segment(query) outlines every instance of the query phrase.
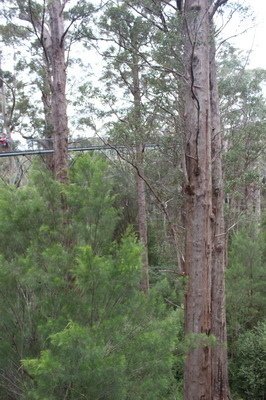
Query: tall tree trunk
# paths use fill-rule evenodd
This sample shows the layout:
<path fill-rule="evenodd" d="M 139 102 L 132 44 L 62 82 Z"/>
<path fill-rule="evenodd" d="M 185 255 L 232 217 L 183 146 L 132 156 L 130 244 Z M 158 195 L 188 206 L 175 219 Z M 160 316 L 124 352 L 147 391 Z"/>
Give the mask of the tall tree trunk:
<path fill-rule="evenodd" d="M 255 231 L 256 229 L 258 234 L 259 230 L 259 226 L 261 221 L 261 193 L 259 185 L 259 183 L 255 181 L 250 183 L 246 185 L 245 190 L 246 214 L 251 218 L 255 228 Z"/>
<path fill-rule="evenodd" d="M 0 51 L 0 79 L 1 99 L 1 104 L 2 124 L 2 130 L 1 135 L 5 137 L 7 140 L 9 147 L 11 146 L 11 132 L 10 128 L 11 122 L 11 118 L 12 116 L 9 117 L 7 111 L 6 99 L 6 95 L 5 84 L 3 79 L 2 60 L 2 51 Z"/>
<path fill-rule="evenodd" d="M 137 145 L 137 162 L 139 175 L 138 173 L 136 177 L 137 189 L 138 218 L 138 226 L 139 236 L 141 243 L 143 247 L 142 254 L 142 265 L 140 285 L 143 292 L 147 293 L 149 289 L 149 271 L 148 250 L 148 246 L 147 239 L 148 241 L 147 224 L 146 197 L 145 184 L 143 177 L 144 177 L 144 164 L 143 160 L 144 154 L 144 149 L 142 145 Z"/>
<path fill-rule="evenodd" d="M 1 103 L 2 125 L 2 129 L 1 136 L 7 140 L 5 147 L 2 147 L 0 151 L 11 151 L 14 147 L 11 136 L 12 130 L 12 123 L 13 125 L 12 116 L 13 118 L 12 111 L 8 111 L 6 93 L 5 87 L 5 83 L 3 79 L 2 60 L 2 53 L 0 50 L 0 99 Z M 9 157 L 7 164 L 7 174 L 9 183 L 16 185 L 19 185 L 23 175 L 23 170 L 20 163 L 19 158 Z M 15 105 L 15 98 L 13 98 L 13 104 L 11 107 L 12 109 Z"/>
<path fill-rule="evenodd" d="M 138 172 L 136 175 L 137 201 L 138 207 L 138 229 L 140 241 L 143 247 L 142 254 L 142 265 L 140 286 L 144 293 L 147 293 L 149 289 L 149 273 L 148 250 L 148 237 L 147 220 L 146 197 L 146 191 L 144 179 L 145 174 L 144 167 L 144 153 L 145 147 L 143 143 L 141 108 L 141 92 L 140 83 L 139 56 L 134 51 L 132 59 L 133 96 L 134 98 L 134 124 L 136 148 L 136 160 Z M 133 45 L 135 51 L 138 47 L 138 44 L 133 36 Z"/>
<path fill-rule="evenodd" d="M 37 16 L 33 11 L 31 2 L 28 2 L 28 7 L 25 8 L 22 3 L 18 2 L 20 13 L 19 18 L 32 24 L 42 48 L 45 61 L 44 81 L 47 78 L 49 82 L 51 94 L 51 114 L 47 107 L 47 102 L 48 98 L 43 98 L 44 109 L 46 121 L 49 119 L 49 125 L 52 125 L 53 135 L 53 147 L 54 151 L 53 160 L 50 164 L 53 168 L 55 177 L 59 180 L 63 182 L 67 181 L 68 173 L 68 138 L 69 132 L 67 114 L 66 85 L 66 68 L 64 42 L 65 37 L 63 11 L 66 1 L 56 0 L 50 0 L 47 7 L 49 16 L 49 22 L 47 22 Z"/>
<path fill-rule="evenodd" d="M 52 79 L 51 75 L 47 61 L 45 57 L 43 57 L 44 61 L 43 69 L 41 90 L 42 94 L 42 100 L 44 113 L 45 123 L 44 134 L 44 138 L 41 142 L 44 148 L 48 150 L 53 150 L 53 140 L 54 134 L 52 112 L 52 94 L 51 90 L 52 86 Z M 49 154 L 43 159 L 48 169 L 53 172 L 54 170 L 54 158 L 53 154 Z"/>
<path fill-rule="evenodd" d="M 68 136 L 69 132 L 67 114 L 66 87 L 66 69 L 64 43 L 64 31 L 63 6 L 60 0 L 54 0 L 49 3 L 48 9 L 50 18 L 51 40 L 51 59 L 50 59 L 52 75 L 52 117 L 54 133 L 54 169 L 56 178 L 63 182 L 67 181 L 68 171 L 68 155 L 67 151 L 68 145 Z"/>
<path fill-rule="evenodd" d="M 211 328 L 211 333 L 215 336 L 217 343 L 212 349 L 212 400 L 226 400 L 230 397 L 229 392 L 227 358 L 227 348 L 226 344 L 227 340 L 225 302 L 225 252 L 226 244 L 224 214 L 224 195 L 223 182 L 222 159 L 222 129 L 219 108 L 219 99 L 216 72 L 215 55 L 216 51 L 214 37 L 212 37 L 210 47 L 210 91 L 211 113 L 212 143 L 212 266 L 211 317 L 212 321 Z M 214 30 L 211 22 L 212 32 Z"/>
<path fill-rule="evenodd" d="M 193 340 L 193 346 L 189 349 L 185 363 L 184 384 L 184 400 L 212 400 L 211 349 L 207 340 L 211 330 L 211 241 L 212 186 L 211 181 L 211 144 L 209 78 L 209 42 L 210 38 L 209 23 L 209 0 L 198 1 L 192 0 L 186 0 L 184 14 L 184 55 L 186 78 L 186 85 L 184 93 L 184 123 L 186 139 L 186 146 L 185 151 L 186 161 L 187 185 L 185 189 L 186 234 L 185 253 L 185 272 L 188 278 L 185 300 L 185 334 Z"/>

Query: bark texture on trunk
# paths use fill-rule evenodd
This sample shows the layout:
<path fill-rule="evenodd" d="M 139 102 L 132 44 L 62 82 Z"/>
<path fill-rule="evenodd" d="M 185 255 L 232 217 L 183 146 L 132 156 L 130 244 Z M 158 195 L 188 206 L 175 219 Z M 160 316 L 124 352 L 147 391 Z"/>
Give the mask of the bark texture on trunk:
<path fill-rule="evenodd" d="M 247 213 L 254 223 L 255 227 L 257 227 L 257 234 L 259 231 L 259 227 L 261 220 L 261 190 L 258 183 L 256 182 L 252 182 L 247 185 L 245 189 L 246 207 L 246 211 Z"/>
<path fill-rule="evenodd" d="M 143 156 L 143 146 L 138 144 L 137 148 L 138 170 L 141 175 L 137 174 L 136 178 L 137 188 L 138 217 L 138 226 L 139 236 L 141 243 L 143 247 L 142 256 L 142 265 L 140 285 L 141 289 L 144 293 L 147 293 L 149 289 L 149 272 L 148 249 L 148 240 L 147 221 L 146 198 L 146 192 L 145 183 L 143 179 L 144 175 Z"/>
<path fill-rule="evenodd" d="M 212 388 L 213 392 L 212 397 L 213 400 L 226 400 L 230 397 L 228 379 L 227 352 L 227 348 L 226 344 L 227 340 L 226 323 L 225 300 L 225 254 L 226 244 L 224 214 L 224 196 L 223 181 L 222 158 L 222 129 L 219 108 L 219 100 L 215 60 L 215 54 L 216 52 L 214 38 L 212 38 L 210 48 L 210 91 L 211 113 L 212 143 L 212 279 L 211 302 L 211 316 L 212 320 L 211 331 L 216 339 L 216 344 L 212 349 Z"/>
<path fill-rule="evenodd" d="M 57 179 L 63 182 L 67 181 L 68 175 L 68 152 L 67 154 L 69 132 L 67 114 L 66 85 L 66 68 L 64 42 L 64 21 L 63 12 L 66 1 L 56 0 L 50 0 L 47 6 L 49 21 L 45 21 L 38 17 L 33 12 L 31 3 L 29 2 L 27 11 L 21 4 L 19 18 L 32 24 L 41 43 L 45 61 L 46 75 L 44 80 L 48 79 L 51 93 L 51 100 L 44 96 L 43 100 L 46 123 L 52 125 L 53 135 L 53 147 L 54 151 L 53 160 L 49 162 L 49 166 L 53 168 L 54 174 Z M 51 115 L 46 105 L 51 101 Z M 44 81 L 44 86 L 47 84 Z"/>
<path fill-rule="evenodd" d="M 0 99 L 2 119 L 3 124 L 2 125 L 2 129 L 1 136 L 6 138 L 7 142 L 6 147 L 1 147 L 0 152 L 7 152 L 12 150 L 14 146 L 11 135 L 12 131 L 12 126 L 13 122 L 12 120 L 13 114 L 11 111 L 8 113 L 7 101 L 6 96 L 5 83 L 3 79 L 2 60 L 2 53 L 0 50 Z M 20 163 L 19 159 L 14 157 L 9 157 L 7 164 L 7 174 L 9 183 L 14 185 L 19 186 L 23 175 L 23 170 Z M 16 106 L 15 105 L 15 100 L 13 97 L 13 103 L 12 107 Z"/>
<path fill-rule="evenodd" d="M 212 380 L 211 369 L 211 349 L 207 342 L 211 329 L 211 238 L 212 189 L 211 180 L 211 141 L 210 118 L 209 73 L 209 18 L 208 14 L 209 4 L 208 0 L 197 1 L 193 0 L 186 0 L 184 14 L 184 55 L 186 78 L 187 83 L 184 92 L 184 123 L 186 139 L 186 146 L 185 151 L 186 161 L 187 185 L 185 189 L 186 234 L 185 257 L 185 272 L 188 278 L 185 300 L 185 331 L 187 336 L 192 338 L 193 346 L 189 349 L 185 364 L 184 383 L 184 400 L 212 400 L 211 385 Z"/>
<path fill-rule="evenodd" d="M 60 0 L 54 0 L 49 3 L 48 11 L 50 19 L 51 41 L 51 60 L 50 58 L 52 77 L 52 117 L 54 133 L 54 167 L 55 177 L 59 180 L 63 182 L 67 181 L 68 173 L 68 155 L 67 151 L 68 145 L 68 138 L 69 132 L 67 114 L 66 87 L 66 68 L 64 42 L 64 31 L 63 8 Z"/>
<path fill-rule="evenodd" d="M 52 79 L 50 75 L 49 66 L 45 57 L 44 57 L 43 77 L 42 88 L 41 86 L 43 108 L 45 121 L 44 138 L 41 143 L 44 149 L 51 150 L 53 149 L 53 139 L 54 135 L 52 109 L 52 94 L 51 90 L 52 86 Z M 54 170 L 54 155 L 46 155 L 44 161 L 48 169 L 53 172 Z"/>
<path fill-rule="evenodd" d="M 132 58 L 132 75 L 133 87 L 134 109 L 134 125 L 136 148 L 136 161 L 138 172 L 136 176 L 137 202 L 138 206 L 138 229 L 140 241 L 143 247 L 142 254 L 142 264 L 140 284 L 141 290 L 145 293 L 147 293 L 149 289 L 149 272 L 148 249 L 148 233 L 147 220 L 146 197 L 146 187 L 144 179 L 145 175 L 144 166 L 144 153 L 145 147 L 143 143 L 141 107 L 141 97 L 139 55 L 134 52 Z M 133 36 L 133 43 L 134 49 L 138 49 L 138 43 Z"/>

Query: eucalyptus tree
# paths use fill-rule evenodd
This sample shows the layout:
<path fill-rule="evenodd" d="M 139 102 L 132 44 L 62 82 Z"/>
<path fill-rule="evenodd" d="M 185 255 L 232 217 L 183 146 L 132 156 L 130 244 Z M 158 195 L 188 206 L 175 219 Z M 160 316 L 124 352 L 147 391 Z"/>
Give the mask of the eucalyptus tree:
<path fill-rule="evenodd" d="M 50 148 L 53 143 L 54 153 L 53 162 L 51 166 L 54 171 L 55 177 L 62 181 L 66 181 L 68 164 L 67 150 L 69 134 L 69 129 L 67 111 L 67 103 L 66 92 L 68 56 L 71 46 L 75 41 L 80 39 L 81 32 L 85 29 L 88 34 L 89 28 L 85 27 L 90 18 L 93 11 L 93 6 L 84 0 L 69 8 L 67 1 L 56 0 L 46 1 L 35 1 L 13 0 L 6 5 L 7 26 L 13 28 L 15 36 L 17 31 L 14 27 L 16 21 L 18 25 L 22 25 L 21 29 L 31 33 L 30 38 L 32 42 L 32 46 L 35 50 L 35 57 L 28 63 L 30 70 L 36 72 L 38 79 L 37 79 L 42 95 L 43 106 L 45 119 L 44 123 L 46 127 L 44 131 L 47 140 L 42 143 Z"/>
<path fill-rule="evenodd" d="M 237 50 L 231 46 L 225 46 L 221 52 L 219 63 L 219 84 L 221 95 L 221 110 L 223 119 L 225 140 L 225 173 L 226 183 L 227 221 L 228 227 L 232 226 L 241 220 L 241 216 L 250 221 L 260 223 L 261 215 L 261 191 L 263 176 L 265 148 L 265 125 L 266 117 L 265 98 L 263 94 L 263 86 L 265 83 L 266 74 L 265 70 L 259 69 L 249 69 L 247 63 L 246 57 Z M 238 171 L 242 171 L 241 175 Z"/>
<path fill-rule="evenodd" d="M 2 18 L 0 27 L 1 33 L 1 40 L 3 48 L 3 66 L 10 70 L 7 72 L 10 76 L 11 84 L 7 87 L 6 92 L 10 99 L 8 103 L 12 103 L 9 107 L 9 111 L 12 128 L 15 132 L 20 134 L 23 138 L 33 141 L 35 140 L 46 148 L 52 148 L 52 140 L 48 140 L 51 136 L 52 130 L 49 116 L 51 108 L 49 98 L 50 88 L 46 78 L 45 69 L 45 62 L 38 54 L 38 43 L 30 30 L 25 28 L 16 17 L 18 9 L 14 7 L 11 7 L 11 3 L 6 3 L 2 10 L 1 14 Z"/>
<path fill-rule="evenodd" d="M 152 25 L 131 11 L 124 2 L 120 5 L 108 7 L 101 20 L 101 32 L 106 35 L 108 40 L 112 42 L 111 47 L 103 54 L 107 64 L 103 79 L 109 91 L 103 100 L 110 104 L 110 113 L 119 118 L 116 123 L 112 123 L 113 127 L 110 132 L 112 142 L 118 141 L 125 144 L 128 148 L 134 148 L 130 162 L 136 171 L 136 186 L 138 210 L 138 227 L 139 237 L 143 247 L 142 260 L 142 271 L 140 284 L 143 291 L 147 292 L 149 288 L 148 234 L 147 221 L 147 213 L 145 180 L 145 146 L 151 139 L 156 128 L 158 114 L 155 106 L 151 106 L 146 95 L 148 90 L 148 72 L 145 60 L 148 56 L 149 46 L 152 33 Z M 119 101 L 115 95 L 115 86 L 125 99 Z"/>
<path fill-rule="evenodd" d="M 31 24 L 44 55 L 44 59 L 47 65 L 46 70 L 49 76 L 49 82 L 51 93 L 51 114 L 50 121 L 53 127 L 54 151 L 54 171 L 57 178 L 62 181 L 66 181 L 67 177 L 67 151 L 69 131 L 67 116 L 66 83 L 65 37 L 66 33 L 64 26 L 64 19 L 63 12 L 65 5 L 64 1 L 61 5 L 61 0 L 54 0 L 48 3 L 47 8 L 45 4 L 18 2 L 19 12 L 20 10 L 19 18 Z"/>
<path fill-rule="evenodd" d="M 29 102 L 27 97 L 24 95 L 25 82 L 22 81 L 20 76 L 17 76 L 16 71 L 11 71 L 6 69 L 7 65 L 6 64 L 7 58 L 2 51 L 0 57 L 1 57 L 0 64 L 0 80 L 1 86 L 0 91 L 0 103 L 1 111 L 0 118 L 1 152 L 9 151 L 15 149 L 17 145 L 17 134 L 19 130 L 18 127 L 22 125 L 25 118 L 25 110 L 29 111 Z M 1 168 L 2 178 L 5 181 L 19 186 L 24 174 L 24 163 L 19 158 L 9 157 L 11 158 L 1 160 Z M 30 112 L 29 112 L 28 119 L 32 118 Z"/>
<path fill-rule="evenodd" d="M 199 4 L 192 1 L 186 2 L 184 7 L 185 27 L 184 51 L 185 55 L 185 70 L 188 81 L 185 97 L 186 160 L 188 183 L 186 200 L 187 214 L 186 265 L 189 278 L 189 284 L 187 296 L 187 311 L 186 315 L 188 331 L 199 333 L 205 332 L 206 337 L 213 335 L 216 341 L 215 346 L 211 348 L 208 344 L 191 352 L 186 362 L 185 377 L 185 394 L 187 399 L 195 399 L 200 397 L 199 390 L 202 390 L 202 396 L 207 399 L 229 399 L 226 342 L 225 295 L 224 273 L 225 269 L 225 253 L 223 201 L 222 141 L 218 91 L 215 61 L 215 46 L 213 36 L 213 18 L 219 7 L 228 2 L 219 0 L 212 2 L 204 1 Z M 195 386 L 190 387 L 190 380 L 195 374 L 199 378 L 194 380 Z M 201 307 L 195 306 L 196 302 L 201 302 Z M 199 232 L 204 232 L 203 237 L 199 237 Z M 205 382 L 200 389 L 199 382 Z M 198 370 L 199 365 L 203 367 Z"/>
<path fill-rule="evenodd" d="M 228 366 L 227 347 L 227 334 L 226 315 L 225 292 L 225 278 L 226 256 L 227 253 L 226 246 L 225 222 L 224 217 L 224 184 L 223 161 L 223 134 L 218 87 L 216 59 L 216 48 L 214 36 L 215 31 L 213 22 L 210 20 L 210 33 L 211 37 L 209 55 L 209 72 L 211 124 L 211 151 L 212 185 L 212 210 L 211 214 L 212 244 L 211 292 L 211 334 L 215 336 L 216 342 L 215 346 L 212 350 L 212 393 L 213 399 L 225 399 L 229 398 Z"/>
<path fill-rule="evenodd" d="M 181 80 L 181 96 L 184 102 L 179 111 L 183 117 L 184 155 L 183 169 L 184 187 L 185 227 L 186 229 L 184 271 L 188 279 L 185 300 L 185 328 L 187 336 L 197 343 L 189 349 L 185 364 L 184 399 L 227 399 L 229 395 L 227 374 L 226 331 L 224 301 L 224 255 L 225 247 L 223 239 L 224 234 L 223 213 L 223 180 L 221 164 L 221 129 L 214 59 L 215 47 L 212 43 L 213 33 L 212 19 L 219 7 L 227 2 L 220 0 L 212 2 L 203 0 L 199 2 L 190 0 L 185 2 L 179 1 L 175 2 L 169 1 L 155 3 L 151 1 L 138 1 L 139 12 L 151 21 L 161 31 L 167 31 L 167 13 L 171 10 L 180 16 L 179 29 L 183 36 L 183 47 L 182 68 L 176 72 Z M 210 346 L 211 335 L 215 336 L 215 346 Z M 128 1 L 136 11 L 136 3 Z"/>

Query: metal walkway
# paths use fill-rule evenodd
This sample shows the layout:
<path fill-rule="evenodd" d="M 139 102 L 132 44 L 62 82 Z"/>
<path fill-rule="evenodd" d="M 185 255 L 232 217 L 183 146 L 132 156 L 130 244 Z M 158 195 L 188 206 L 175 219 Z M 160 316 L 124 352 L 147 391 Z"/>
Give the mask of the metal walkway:
<path fill-rule="evenodd" d="M 114 151 L 119 150 L 126 150 L 130 149 L 126 146 L 118 145 L 119 146 L 111 145 L 89 145 L 91 146 L 81 147 L 69 147 L 68 150 L 70 152 L 94 151 L 105 151 L 110 150 Z M 52 149 L 50 150 L 17 150 L 4 152 L 0 152 L 0 158 L 11 157 L 23 156 L 32 155 L 42 155 L 53 154 L 54 150 Z M 152 144 L 147 144 L 146 143 L 145 148 L 154 148 L 158 147 L 158 145 Z"/>

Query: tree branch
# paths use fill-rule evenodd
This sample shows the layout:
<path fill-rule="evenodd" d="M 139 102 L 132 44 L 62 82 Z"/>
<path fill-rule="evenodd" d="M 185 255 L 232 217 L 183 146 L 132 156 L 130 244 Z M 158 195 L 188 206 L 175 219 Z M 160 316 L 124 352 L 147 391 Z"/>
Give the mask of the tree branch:
<path fill-rule="evenodd" d="M 72 25 L 79 19 L 79 15 L 78 17 L 72 19 L 72 20 L 67 27 L 64 32 L 61 38 L 60 42 L 60 46 L 62 49 L 63 45 L 64 39 Z"/>
<path fill-rule="evenodd" d="M 182 276 L 184 273 L 183 268 L 182 266 L 184 262 L 184 257 L 179 247 L 178 235 L 175 227 L 171 220 L 164 202 L 163 201 L 155 191 L 151 185 L 147 180 L 141 173 L 137 165 L 123 156 L 121 152 L 116 147 L 111 144 L 107 142 L 97 134 L 98 137 L 102 140 L 104 144 L 108 146 L 116 152 L 119 157 L 120 158 L 124 161 L 131 165 L 135 170 L 139 177 L 144 181 L 146 185 L 157 201 L 166 218 L 166 219 L 169 224 L 174 241 L 175 247 L 177 251 L 178 256 L 178 266 L 179 272 Z M 181 260 L 179 258 L 180 256 Z"/>
<path fill-rule="evenodd" d="M 209 10 L 209 16 L 211 20 L 218 9 L 219 8 L 223 5 L 227 3 L 229 1 L 227 0 L 216 0 L 211 6 Z"/>
<path fill-rule="evenodd" d="M 12 105 L 10 113 L 10 115 L 8 123 L 9 127 L 11 124 L 15 108 L 16 102 L 15 91 L 1 76 L 0 79 L 1 83 L 6 85 L 8 87 L 12 94 Z"/>
<path fill-rule="evenodd" d="M 50 40 L 50 36 L 49 32 L 45 26 L 44 27 L 45 7 L 45 0 L 44 0 L 43 7 L 42 17 L 41 21 L 33 17 L 32 9 L 31 0 L 28 0 L 28 2 L 29 12 L 27 13 L 20 7 L 21 12 L 20 13 L 19 18 L 22 20 L 29 22 L 32 26 L 35 34 L 40 44 L 43 49 L 47 63 L 49 60 L 47 50 L 48 46 L 44 44 L 44 40 L 45 38 Z"/>

